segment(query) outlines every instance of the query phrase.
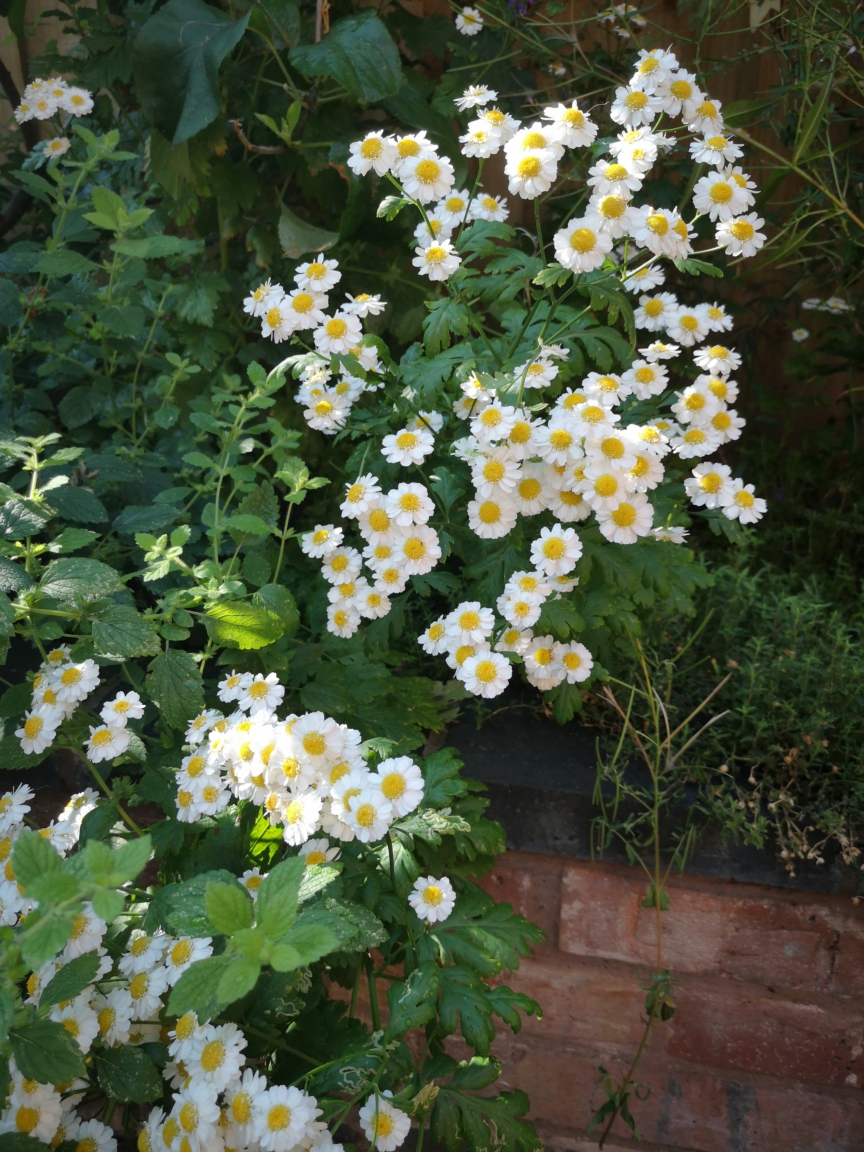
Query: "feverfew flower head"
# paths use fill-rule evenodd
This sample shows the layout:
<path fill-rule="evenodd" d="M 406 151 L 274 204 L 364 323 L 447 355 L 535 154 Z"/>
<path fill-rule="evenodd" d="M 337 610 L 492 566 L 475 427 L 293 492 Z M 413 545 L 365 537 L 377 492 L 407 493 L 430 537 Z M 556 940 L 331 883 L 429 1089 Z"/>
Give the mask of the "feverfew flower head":
<path fill-rule="evenodd" d="M 366 175 L 371 169 L 379 176 L 385 176 L 397 159 L 398 154 L 394 143 L 380 132 L 369 132 L 363 140 L 352 143 L 349 149 L 348 165 L 357 176 Z"/>
<path fill-rule="evenodd" d="M 424 780 L 419 767 L 407 756 L 382 760 L 370 782 L 376 783 L 385 799 L 389 801 L 396 817 L 403 817 L 418 807 L 423 797 L 424 789 Z"/>
<path fill-rule="evenodd" d="M 463 92 L 462 96 L 455 99 L 454 103 L 460 111 L 470 108 L 484 105 L 497 99 L 498 93 L 484 85 L 471 85 Z"/>
<path fill-rule="evenodd" d="M 421 274 L 426 276 L 432 281 L 445 281 L 454 273 L 461 263 L 461 257 L 455 249 L 449 239 L 437 237 L 432 242 L 418 248 L 416 254 L 412 260 L 412 264 L 417 267 Z"/>
<path fill-rule="evenodd" d="M 106 703 L 100 712 L 100 716 L 108 727 L 125 727 L 128 720 L 142 718 L 144 714 L 144 706 L 137 692 L 132 691 L 127 693 L 119 692 L 113 700 Z"/>
<path fill-rule="evenodd" d="M 466 6 L 456 18 L 455 22 L 457 30 L 464 35 L 469 36 L 475 36 L 482 30 L 484 23 L 482 15 L 478 9 Z M 382 1152 L 387 1152 L 379 1142 L 378 1147 L 382 1149 Z"/>
<path fill-rule="evenodd" d="M 318 559 L 325 558 L 342 543 L 344 533 L 342 528 L 329 524 L 317 524 L 312 532 L 304 533 L 300 538 L 301 551 L 306 555 Z"/>
<path fill-rule="evenodd" d="M 299 265 L 294 274 L 295 282 L 301 290 L 321 294 L 329 292 L 341 280 L 342 275 L 338 268 L 338 261 L 334 259 L 326 259 L 320 256 L 314 260 Z"/>
<path fill-rule="evenodd" d="M 429 148 L 404 161 L 400 167 L 400 176 L 404 189 L 408 196 L 422 204 L 438 201 L 448 194 L 453 185 L 454 179 L 453 165 L 448 158 L 440 156 Z"/>
<path fill-rule="evenodd" d="M 430 876 L 416 879 L 413 890 L 409 896 L 409 902 L 419 918 L 430 923 L 437 923 L 446 920 L 452 912 L 456 898 L 455 890 L 446 876 L 439 879 Z M 495 658 L 503 660 L 503 656 Z"/>
<path fill-rule="evenodd" d="M 429 430 L 424 428 L 412 430 L 404 428 L 398 432 L 384 437 L 382 443 L 381 451 L 388 463 L 399 464 L 405 466 L 422 463 L 423 459 L 433 451 L 434 445 L 434 438 Z"/>
<path fill-rule="evenodd" d="M 575 272 L 591 271 L 600 267 L 611 250 L 613 240 L 610 234 L 602 229 L 594 217 L 573 219 L 567 226 L 556 233 L 553 240 L 556 259 L 565 267 Z"/>
<path fill-rule="evenodd" d="M 481 651 L 468 658 L 461 666 L 459 678 L 470 693 L 486 698 L 494 698 L 504 691 L 512 676 L 512 666 L 506 657 L 497 652 Z"/>
<path fill-rule="evenodd" d="M 562 103 L 544 110 L 543 117 L 551 121 L 550 134 L 558 144 L 571 148 L 590 146 L 596 137 L 598 129 L 589 116 L 578 108 L 577 102 L 573 100 L 569 105 Z"/>
<path fill-rule="evenodd" d="M 758 230 L 764 225 L 764 220 L 755 213 L 744 215 L 722 221 L 717 227 L 716 236 L 718 244 L 726 248 L 727 254 L 732 256 L 751 257 L 765 244 L 766 235 Z"/>
<path fill-rule="evenodd" d="M 97 728 L 90 727 L 90 735 L 86 743 L 86 753 L 89 760 L 93 763 L 115 759 L 126 751 L 130 742 L 130 732 L 124 727 L 112 727 L 106 724 Z"/>

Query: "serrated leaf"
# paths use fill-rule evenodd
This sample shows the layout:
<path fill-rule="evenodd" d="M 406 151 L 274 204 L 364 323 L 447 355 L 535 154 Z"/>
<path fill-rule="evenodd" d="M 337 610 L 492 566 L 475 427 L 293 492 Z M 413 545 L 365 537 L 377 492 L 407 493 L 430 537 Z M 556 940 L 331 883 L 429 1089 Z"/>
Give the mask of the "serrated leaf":
<path fill-rule="evenodd" d="M 203 681 L 197 664 L 191 653 L 170 649 L 150 662 L 144 686 L 145 690 L 160 710 L 161 716 L 174 728 L 185 729 L 191 719 L 204 709 Z"/>
<path fill-rule="evenodd" d="M 704 274 L 716 278 L 723 278 L 724 274 L 723 270 L 710 263 L 693 258 L 685 258 L 683 259 L 675 259 L 673 262 L 678 271 L 691 275 L 697 275 Z"/>
<path fill-rule="evenodd" d="M 80 1048 L 69 1032 L 59 1023 L 45 1019 L 38 1019 L 9 1031 L 12 1052 L 19 1070 L 25 1078 L 52 1085 L 69 1082 L 86 1073 Z"/>
<path fill-rule="evenodd" d="M 102 610 L 92 623 L 92 636 L 96 651 L 108 658 L 119 662 L 128 658 L 157 655 L 162 646 L 154 623 L 148 620 L 132 607 L 125 605 L 111 605 Z"/>
<path fill-rule="evenodd" d="M 428 962 L 421 965 L 405 980 L 393 982 L 387 992 L 387 997 L 390 1013 L 383 1040 L 384 1044 L 401 1036 L 410 1029 L 420 1027 L 436 1016 L 436 996 L 438 988 L 438 970 L 433 962 Z"/>
<path fill-rule="evenodd" d="M 93 1057 L 101 1086 L 110 1098 L 122 1102 L 148 1103 L 162 1099 L 164 1084 L 160 1072 L 140 1045 L 122 1045 L 114 1048 L 102 1048 L 95 1051 Z"/>
<path fill-rule="evenodd" d="M 231 884 L 211 881 L 206 885 L 204 903 L 206 916 L 217 933 L 228 935 L 249 927 L 252 922 L 252 902 L 245 889 L 238 883 Z"/>
<path fill-rule="evenodd" d="M 514 913 L 511 906 L 505 903 L 497 904 L 478 888 L 458 897 L 453 911 L 446 921 L 429 927 L 428 935 L 448 963 L 458 963 L 485 976 L 498 975 L 501 971 L 518 969 L 520 957 L 528 955 L 532 946 L 540 943 L 546 938 L 540 929 L 520 915 Z"/>
<path fill-rule="evenodd" d="M 64 603 L 77 607 L 123 589 L 123 584 L 117 572 L 108 565 L 96 560 L 87 558 L 63 558 L 50 562 L 39 586 L 43 594 Z"/>
<path fill-rule="evenodd" d="M 100 956 L 93 950 L 77 957 L 65 964 L 43 989 L 38 1003 L 41 1010 L 75 998 L 95 979 L 100 963 Z"/>
<path fill-rule="evenodd" d="M 271 869 L 260 885 L 257 906 L 257 924 L 269 940 L 275 943 L 281 941 L 293 924 L 296 917 L 299 900 L 299 891 L 306 867 L 304 859 L 299 856 L 281 862 Z"/>
<path fill-rule="evenodd" d="M 343 18 L 332 25 L 329 34 L 318 43 L 297 46 L 290 51 L 288 60 L 306 76 L 313 77 L 331 76 L 354 96 L 367 103 L 396 95 L 403 82 L 398 49 L 382 21 L 372 13 L 365 12 L 359 15 Z"/>
<path fill-rule="evenodd" d="M 226 647 L 244 650 L 256 650 L 267 646 L 285 634 L 278 616 L 264 607 L 245 601 L 215 603 L 207 611 L 205 621 L 209 633 L 214 641 Z"/>
<path fill-rule="evenodd" d="M 194 1011 L 202 1023 L 217 1015 L 224 1004 L 219 993 L 219 987 L 223 976 L 232 963 L 236 961 L 236 956 L 229 953 L 224 953 L 194 963 L 181 975 L 168 1000 L 167 1010 L 170 1015 L 179 1016 L 189 1011 Z"/>
<path fill-rule="evenodd" d="M 209 936 L 212 932 L 206 909 L 206 891 L 209 883 L 236 884 L 235 876 L 223 869 L 203 873 L 181 882 L 168 885 L 159 891 L 155 901 L 160 919 L 168 931 L 176 935 L 187 935 L 200 937 Z"/>
<path fill-rule="evenodd" d="M 60 871 L 62 862 L 60 856 L 48 841 L 39 836 L 38 833 L 25 830 L 16 839 L 12 853 L 12 863 L 17 882 L 26 890 L 29 884 L 37 879 Z"/>
<path fill-rule="evenodd" d="M 220 1004 L 227 1006 L 247 995 L 255 987 L 261 971 L 261 963 L 252 957 L 233 957 L 231 963 L 226 967 L 220 978 L 216 994 Z"/>

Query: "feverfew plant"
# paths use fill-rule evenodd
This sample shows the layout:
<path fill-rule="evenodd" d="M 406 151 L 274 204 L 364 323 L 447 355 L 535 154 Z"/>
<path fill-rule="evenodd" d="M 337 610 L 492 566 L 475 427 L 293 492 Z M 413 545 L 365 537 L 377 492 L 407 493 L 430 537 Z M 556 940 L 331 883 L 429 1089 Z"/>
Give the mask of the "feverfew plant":
<path fill-rule="evenodd" d="M 605 125 L 572 101 L 539 109 L 536 120 L 522 124 L 496 106 L 497 92 L 482 84 L 471 85 L 454 103 L 469 120 L 459 142 L 478 167 L 472 187 L 457 187 L 454 165 L 423 132 L 392 137 L 375 130 L 351 145 L 348 165 L 357 176 L 389 182 L 396 192 L 382 200 L 378 214 L 392 221 L 407 207 L 418 212 L 412 265 L 448 295 L 429 300 L 423 346 L 414 345 L 397 365 L 386 344 L 363 325 L 385 306 L 377 295 L 338 300 L 339 262 L 324 256 L 298 266 L 292 289 L 267 280 L 244 303 L 275 343 L 291 340 L 307 350 L 280 362 L 276 374 L 290 369 L 300 383 L 295 397 L 310 428 L 357 445 L 348 461 L 341 523 L 317 524 L 302 537 L 302 551 L 319 562 L 328 588 L 327 628 L 346 641 L 367 621 L 387 618 L 407 588 L 450 590 L 464 582 L 438 570 L 488 566 L 484 600 L 464 600 L 428 625 L 418 642 L 427 654 L 442 657 L 468 692 L 487 698 L 503 693 L 517 668 L 568 717 L 595 663 L 580 639 L 587 602 L 577 587 L 588 568 L 617 546 L 665 551 L 684 543 L 692 516 L 706 516 L 717 531 L 758 522 L 767 506 L 727 465 L 707 459 L 740 436 L 745 423 L 735 407 L 741 356 L 727 342 L 733 319 L 717 302 L 689 303 L 663 287 L 671 265 L 680 275 L 723 275 L 702 257 L 719 251 L 738 259 L 752 256 L 766 240 L 753 208 L 755 184 L 739 165 L 743 149 L 724 127 L 719 103 L 710 100 L 670 50 L 640 51 L 630 84 L 617 88 Z M 686 149 L 696 166 L 678 209 L 651 204 L 652 170 L 672 158 L 676 148 Z M 483 162 L 501 152 L 510 195 L 533 204 L 535 236 L 531 252 L 508 220 L 516 205 L 482 189 Z M 574 206 L 550 240 L 544 240 L 539 198 L 550 193 Z"/>

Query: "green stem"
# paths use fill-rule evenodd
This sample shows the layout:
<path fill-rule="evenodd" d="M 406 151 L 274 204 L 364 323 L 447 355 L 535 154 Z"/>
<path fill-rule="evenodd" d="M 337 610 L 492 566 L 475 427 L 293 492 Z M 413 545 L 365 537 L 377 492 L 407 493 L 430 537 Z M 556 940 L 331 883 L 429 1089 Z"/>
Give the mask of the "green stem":
<path fill-rule="evenodd" d="M 366 969 L 368 986 L 370 998 L 370 1007 L 373 1027 L 373 1031 L 378 1032 L 381 1027 L 377 990 L 371 958 L 367 953 L 364 959 L 364 965 Z"/>

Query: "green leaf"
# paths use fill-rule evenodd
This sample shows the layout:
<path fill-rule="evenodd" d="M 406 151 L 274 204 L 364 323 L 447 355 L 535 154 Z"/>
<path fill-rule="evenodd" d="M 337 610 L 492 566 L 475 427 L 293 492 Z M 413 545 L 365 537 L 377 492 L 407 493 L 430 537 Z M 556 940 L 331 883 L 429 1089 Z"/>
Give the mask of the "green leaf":
<path fill-rule="evenodd" d="M 386 27 L 378 17 L 368 13 L 344 18 L 332 24 L 330 32 L 320 43 L 296 46 L 289 53 L 289 61 L 306 76 L 315 78 L 331 76 L 354 96 L 367 103 L 396 95 L 402 85 L 403 80 L 398 50 Z"/>
<path fill-rule="evenodd" d="M 314 865 L 306 867 L 301 880 L 298 896 L 298 903 L 303 904 L 334 881 L 338 876 L 341 870 L 341 864 L 330 864 Z"/>
<path fill-rule="evenodd" d="M 255 987 L 261 971 L 261 962 L 252 957 L 233 957 L 231 964 L 226 967 L 220 978 L 217 990 L 217 997 L 221 1005 L 228 1005 L 240 999 L 249 993 Z"/>
<path fill-rule="evenodd" d="M 19 1070 L 25 1078 L 52 1085 L 71 1081 L 86 1074 L 80 1048 L 68 1031 L 59 1023 L 45 1019 L 36 1019 L 22 1027 L 9 1030 L 12 1052 Z"/>
<path fill-rule="evenodd" d="M 60 871 L 62 862 L 60 856 L 47 840 L 43 839 L 38 833 L 25 830 L 19 836 L 15 842 L 12 853 L 12 864 L 17 882 L 26 890 L 29 885 L 37 879 Z"/>
<path fill-rule="evenodd" d="M 164 1084 L 158 1068 L 139 1045 L 123 1045 L 118 1047 L 96 1050 L 93 1055 L 101 1086 L 110 1098 L 123 1102 L 147 1103 L 162 1099 Z"/>
<path fill-rule="evenodd" d="M 452 1035 L 459 1027 L 467 1044 L 482 1056 L 488 1056 L 495 1031 L 491 1018 L 492 1006 L 487 997 L 487 988 L 475 971 L 461 966 L 440 968 L 439 973 L 440 1003 L 439 1014 L 441 1029 L 444 1035 Z"/>
<path fill-rule="evenodd" d="M 152 841 L 148 833 L 144 835 L 128 840 L 112 851 L 108 847 L 97 840 L 89 841 L 84 848 L 84 855 L 90 875 L 101 885 L 108 887 L 117 887 L 136 878 L 146 865 L 152 853 Z"/>
<path fill-rule="evenodd" d="M 123 337 L 135 338 L 142 331 L 146 317 L 144 310 L 136 305 L 129 306 L 114 306 L 103 309 L 99 312 L 99 321 L 114 334 Z"/>
<path fill-rule="evenodd" d="M 493 1057 L 483 1056 L 475 1056 L 466 1062 L 462 1062 L 454 1073 L 447 1086 L 452 1089 L 475 1091 L 480 1091 L 493 1083 L 500 1077 L 503 1067 L 500 1061 Z"/>
<path fill-rule="evenodd" d="M 265 647 L 281 637 L 284 633 L 283 627 L 275 613 L 246 601 L 236 601 L 228 603 L 223 602 L 213 605 L 207 610 L 205 622 L 209 633 L 214 641 L 226 647 L 244 650 L 255 650 Z"/>
<path fill-rule="evenodd" d="M 204 709 L 203 681 L 196 662 L 191 653 L 170 649 L 150 662 L 144 688 L 157 706 L 166 722 L 174 728 L 185 729 L 191 719 Z"/>
<path fill-rule="evenodd" d="M 15 498 L 6 501 L 0 508 L 0 534 L 6 541 L 17 541 L 40 532 L 51 517 L 50 511 L 37 505 L 32 501 Z"/>
<path fill-rule="evenodd" d="M 96 389 L 89 386 L 78 386 L 69 390 L 60 401 L 58 408 L 58 413 L 62 422 L 67 428 L 72 429 L 82 426 L 88 422 L 102 410 L 103 397 Z"/>
<path fill-rule="evenodd" d="M 731 127 L 744 126 L 761 117 L 762 113 L 773 107 L 783 96 L 782 92 L 778 92 L 772 96 L 732 102 L 724 106 L 722 114 L 724 123 Z"/>
<path fill-rule="evenodd" d="M 702 274 L 717 278 L 723 278 L 724 274 L 723 270 L 708 262 L 692 258 L 686 258 L 684 259 L 675 259 L 673 262 L 678 271 L 691 275 L 698 275 Z"/>
<path fill-rule="evenodd" d="M 97 270 L 98 266 L 79 253 L 68 249 L 62 249 L 43 256 L 35 266 L 35 271 L 50 277 L 60 277 L 74 274 L 91 272 Z"/>
<path fill-rule="evenodd" d="M 524 1092 L 503 1093 L 494 1097 L 471 1095 L 442 1086 L 436 1098 L 431 1117 L 431 1135 L 434 1142 L 442 1144 L 447 1152 L 454 1152 L 467 1146 L 470 1152 L 490 1152 L 493 1148 L 500 1152 L 541 1152 L 543 1144 L 532 1125 L 521 1118 L 529 1109 L 529 1100 Z"/>
<path fill-rule="evenodd" d="M 807 154 L 813 141 L 824 126 L 823 120 L 834 86 L 833 68 L 822 82 L 816 98 L 803 121 L 798 132 L 793 152 L 793 163 L 798 164 L 803 157 Z"/>
<path fill-rule="evenodd" d="M 299 625 L 299 612 L 293 595 L 285 586 L 273 584 L 268 584 L 258 589 L 253 598 L 253 602 L 262 606 L 277 616 L 281 624 L 284 636 L 292 636 Z"/>
<path fill-rule="evenodd" d="M 169 997 L 167 1008 L 168 1015 L 179 1016 L 189 1011 L 194 1011 L 202 1023 L 217 1015 L 224 1003 L 220 997 L 219 988 L 223 975 L 237 958 L 228 952 L 193 963 L 181 976 Z"/>
<path fill-rule="evenodd" d="M 117 572 L 106 564 L 90 558 L 62 558 L 49 563 L 41 582 L 40 589 L 43 594 L 62 603 L 78 607 L 123 589 L 123 584 Z"/>
<path fill-rule="evenodd" d="M 108 514 L 101 500 L 92 492 L 83 487 L 68 485 L 51 490 L 47 500 L 60 516 L 75 523 L 105 523 L 108 519 Z"/>
<path fill-rule="evenodd" d="M 176 145 L 181 144 L 210 124 L 221 112 L 221 98 L 218 79 L 219 66 L 243 36 L 249 17 L 247 13 L 236 21 L 198 0 L 170 0 L 141 27 L 134 42 L 133 61 L 137 95 L 142 109 L 148 120 Z"/>
<path fill-rule="evenodd" d="M 108 889 L 100 889 L 94 893 L 92 900 L 94 910 L 107 924 L 113 922 L 123 911 L 125 900 L 121 893 Z"/>
<path fill-rule="evenodd" d="M 38 1140 L 19 1132 L 8 1132 L 0 1135 L 0 1152 L 44 1152 L 46 1145 Z"/>
<path fill-rule="evenodd" d="M 384 1044 L 401 1036 L 410 1029 L 422 1026 L 435 1018 L 437 1010 L 438 970 L 434 962 L 427 962 L 415 969 L 406 980 L 393 982 L 387 992 L 387 997 L 390 1014 L 383 1040 Z"/>
<path fill-rule="evenodd" d="M 291 968 L 309 965 L 337 949 L 339 945 L 339 938 L 331 928 L 321 924 L 297 922 L 279 942 L 279 946 L 288 946 L 296 952 L 298 958 L 291 964 Z M 274 961 L 273 967 L 278 967 Z"/>
<path fill-rule="evenodd" d="M 385 219 L 389 222 L 393 220 L 403 208 L 411 204 L 411 200 L 402 198 L 394 195 L 389 195 L 381 201 L 376 211 L 376 217 Z"/>
<path fill-rule="evenodd" d="M 42 991 L 39 1003 L 40 1010 L 75 998 L 95 979 L 100 963 L 100 957 L 94 950 L 75 958 L 61 968 Z"/>
<path fill-rule="evenodd" d="M 0 556 L 0 592 L 14 592 L 32 587 L 33 579 L 26 571 L 23 565 Z"/>
<path fill-rule="evenodd" d="M 162 258 L 172 256 L 184 256 L 190 259 L 202 252 L 202 242 L 174 236 L 158 235 L 139 239 L 124 238 L 112 244 L 111 248 L 120 255 L 145 259 Z M 124 335 L 134 335 L 138 332 L 123 332 Z M 104 318 L 101 312 L 100 320 Z"/>
<path fill-rule="evenodd" d="M 204 904 L 206 916 L 216 932 L 229 936 L 242 929 L 248 928 L 252 922 L 252 902 L 246 890 L 238 883 L 230 884 L 219 882 L 209 882 L 206 886 Z"/>
<path fill-rule="evenodd" d="M 271 869 L 260 885 L 257 903 L 257 923 L 268 939 L 274 943 L 280 941 L 293 924 L 296 917 L 299 900 L 299 892 L 306 866 L 302 857 L 295 857 L 281 862 Z"/>
<path fill-rule="evenodd" d="M 300 16 L 298 7 L 294 0 L 259 0 L 262 9 L 271 27 L 282 40 L 287 48 L 299 42 L 301 33 Z M 292 124 L 289 113 L 289 126 L 292 130 L 296 124 L 300 109 L 299 108 Z"/>
<path fill-rule="evenodd" d="M 430 926 L 426 939 L 434 942 L 435 950 L 441 955 L 443 962 L 461 964 L 485 976 L 497 975 L 504 970 L 513 970 L 519 967 L 520 957 L 528 955 L 532 946 L 540 943 L 546 938 L 541 930 L 520 915 L 514 914 L 511 906 L 505 903 L 497 904 L 478 888 L 458 898 L 451 916 L 444 923 Z"/>
<path fill-rule="evenodd" d="M 0 988 L 0 1043 L 5 1043 L 15 1015 L 15 1005 L 8 991 L 4 988 Z M 2 1080 L 2 1075 L 0 1075 L 0 1080 Z"/>
<path fill-rule="evenodd" d="M 24 960 L 33 970 L 37 970 L 49 959 L 62 949 L 71 936 L 73 927 L 70 919 L 55 913 L 46 919 L 25 938 L 22 945 L 22 955 Z"/>
<path fill-rule="evenodd" d="M 231 516 L 227 523 L 229 530 L 238 533 L 241 537 L 258 535 L 269 536 L 271 532 L 271 526 L 259 517 L 248 513 L 238 513 Z"/>
<path fill-rule="evenodd" d="M 96 651 L 108 658 L 119 662 L 128 658 L 157 655 L 161 649 L 161 644 L 155 625 L 130 606 L 112 605 L 101 611 L 93 622 L 92 635 Z"/>
<path fill-rule="evenodd" d="M 198 874 L 187 880 L 165 886 L 159 893 L 156 901 L 160 918 L 169 932 L 176 935 L 207 936 L 213 934 L 206 908 L 206 889 L 212 883 L 236 884 L 235 876 L 223 869 Z"/>
<path fill-rule="evenodd" d="M 339 234 L 322 229 L 299 218 L 283 205 L 278 225 L 278 236 L 284 254 L 288 259 L 297 260 L 304 255 L 312 253 L 320 253 L 330 248 L 339 238 Z"/>
<path fill-rule="evenodd" d="M 422 765 L 422 772 L 424 779 L 424 802 L 437 808 L 449 806 L 453 800 L 466 794 L 467 790 L 466 784 L 460 775 L 463 765 L 456 750 L 451 748 L 445 748 L 425 758 Z"/>
<path fill-rule="evenodd" d="M 562 286 L 572 277 L 572 272 L 561 265 L 553 262 L 539 272 L 534 278 L 532 282 L 541 287 Z"/>
<path fill-rule="evenodd" d="M 430 355 L 434 356 L 444 349 L 449 347 L 454 336 L 467 336 L 470 330 L 470 318 L 467 308 L 456 300 L 448 297 L 437 301 L 426 301 L 430 314 L 423 321 L 425 347 Z"/>
<path fill-rule="evenodd" d="M 73 528 L 65 528 L 48 546 L 48 551 L 54 553 L 66 553 L 76 551 L 86 547 L 99 537 L 99 533 L 87 529 Z"/>

